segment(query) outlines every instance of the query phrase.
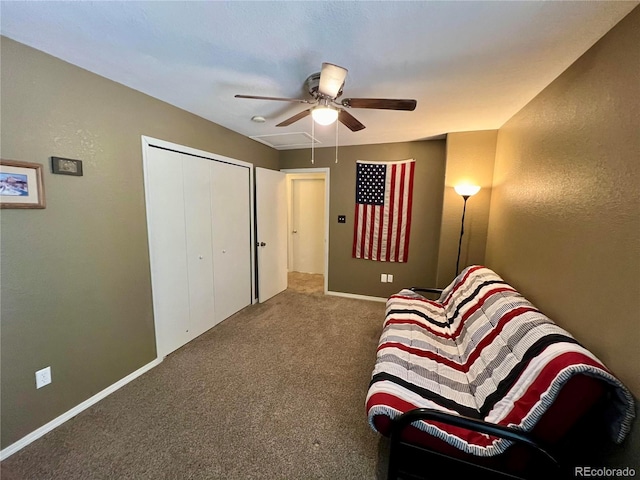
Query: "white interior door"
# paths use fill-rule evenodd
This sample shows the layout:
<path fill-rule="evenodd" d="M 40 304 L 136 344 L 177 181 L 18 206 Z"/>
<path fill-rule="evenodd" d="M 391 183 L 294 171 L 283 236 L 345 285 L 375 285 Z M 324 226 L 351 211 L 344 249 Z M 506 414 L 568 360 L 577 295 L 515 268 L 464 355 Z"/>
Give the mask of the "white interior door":
<path fill-rule="evenodd" d="M 253 301 L 254 264 L 253 193 L 253 166 L 249 163 L 223 157 L 213 159 L 212 154 L 143 136 L 143 155 L 147 219 L 157 352 L 160 358 L 164 357 Z"/>
<path fill-rule="evenodd" d="M 186 256 L 187 244 L 185 226 L 184 191 L 181 153 L 166 150 L 150 148 L 152 156 L 146 163 L 146 189 L 150 255 L 157 351 L 158 357 L 162 358 L 183 345 L 191 339 L 188 329 L 190 312 L 189 299 L 189 281 Z"/>
<path fill-rule="evenodd" d="M 292 220 L 291 245 L 292 251 L 292 270 L 298 272 L 324 274 L 324 230 L 325 222 L 324 215 L 325 209 L 324 202 L 325 192 L 324 179 L 298 179 L 294 178 L 291 180 Z"/>
<path fill-rule="evenodd" d="M 251 303 L 251 284 L 253 276 L 251 269 L 251 243 L 250 172 L 249 168 L 221 162 L 209 162 L 211 166 L 211 207 L 213 222 L 213 243 L 215 310 L 216 323 L 222 321 Z"/>
<path fill-rule="evenodd" d="M 200 335 L 215 325 L 214 276 L 214 267 L 212 251 L 212 224 L 210 172 L 212 161 L 198 157 L 182 154 L 183 164 L 184 201 L 187 260 L 190 316 L 189 329 L 190 339 Z"/>
<path fill-rule="evenodd" d="M 286 175 L 282 172 L 260 168 L 256 168 L 256 214 L 257 230 L 256 235 L 258 247 L 258 296 L 261 303 L 287 289 L 287 213 Z"/>

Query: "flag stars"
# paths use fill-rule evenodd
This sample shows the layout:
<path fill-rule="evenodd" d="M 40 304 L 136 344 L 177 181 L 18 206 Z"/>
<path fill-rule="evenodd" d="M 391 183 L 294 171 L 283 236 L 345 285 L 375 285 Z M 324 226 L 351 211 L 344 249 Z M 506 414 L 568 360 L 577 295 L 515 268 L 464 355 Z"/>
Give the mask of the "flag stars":
<path fill-rule="evenodd" d="M 365 164 L 357 163 L 357 177 L 356 202 L 362 204 L 382 205 L 384 202 L 384 194 L 386 175 L 386 164 Z"/>

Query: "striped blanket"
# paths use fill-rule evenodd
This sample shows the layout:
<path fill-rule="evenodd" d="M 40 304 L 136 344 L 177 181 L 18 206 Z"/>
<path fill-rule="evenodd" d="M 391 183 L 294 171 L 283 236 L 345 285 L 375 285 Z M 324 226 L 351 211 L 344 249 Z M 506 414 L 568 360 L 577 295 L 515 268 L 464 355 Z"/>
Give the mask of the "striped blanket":
<path fill-rule="evenodd" d="M 375 419 L 379 415 L 392 419 L 413 408 L 432 408 L 530 432 L 556 398 L 561 388 L 576 374 L 583 374 L 600 379 L 612 390 L 610 424 L 613 441 L 621 442 L 629 431 L 634 415 L 634 400 L 627 388 L 590 352 L 579 344 L 570 334 L 555 324 L 489 268 L 474 266 L 466 269 L 444 290 L 437 301 L 431 301 L 410 290 L 403 290 L 389 298 L 375 365 L 366 401 L 369 424 L 376 431 Z M 487 457 L 501 454 L 511 445 L 510 441 L 434 422 L 420 421 L 413 426 L 467 453 Z"/>

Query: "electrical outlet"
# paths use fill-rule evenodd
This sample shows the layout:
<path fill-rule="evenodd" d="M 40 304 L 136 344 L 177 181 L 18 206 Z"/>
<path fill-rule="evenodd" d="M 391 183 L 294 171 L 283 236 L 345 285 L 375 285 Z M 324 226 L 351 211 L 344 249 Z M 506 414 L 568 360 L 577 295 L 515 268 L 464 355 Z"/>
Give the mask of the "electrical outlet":
<path fill-rule="evenodd" d="M 393 274 L 388 274 L 387 277 L 387 282 L 389 283 L 393 283 L 393 276 L 394 278 Z"/>
<path fill-rule="evenodd" d="M 387 274 L 381 274 L 380 282 L 381 281 L 383 283 L 387 283 Z"/>
<path fill-rule="evenodd" d="M 51 373 L 51 368 L 50 366 L 35 372 L 36 382 L 36 388 L 38 389 L 42 387 L 51 383 L 52 382 Z"/>

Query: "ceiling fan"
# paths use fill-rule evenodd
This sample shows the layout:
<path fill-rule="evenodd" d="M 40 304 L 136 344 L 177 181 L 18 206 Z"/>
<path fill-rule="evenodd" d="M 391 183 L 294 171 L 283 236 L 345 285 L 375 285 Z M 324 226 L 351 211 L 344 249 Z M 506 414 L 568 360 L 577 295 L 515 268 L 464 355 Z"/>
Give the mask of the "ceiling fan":
<path fill-rule="evenodd" d="M 235 98 L 270 100 L 309 104 L 314 106 L 283 121 L 275 126 L 280 127 L 287 126 L 311 114 L 316 122 L 323 125 L 328 125 L 338 120 L 354 132 L 366 128 L 363 124 L 344 109 L 351 108 L 361 108 L 412 111 L 416 108 L 417 101 L 412 99 L 353 98 L 337 99 L 342 95 L 347 69 L 330 63 L 323 63 L 321 72 L 310 75 L 304 83 L 312 99 L 303 99 L 235 94 Z"/>

